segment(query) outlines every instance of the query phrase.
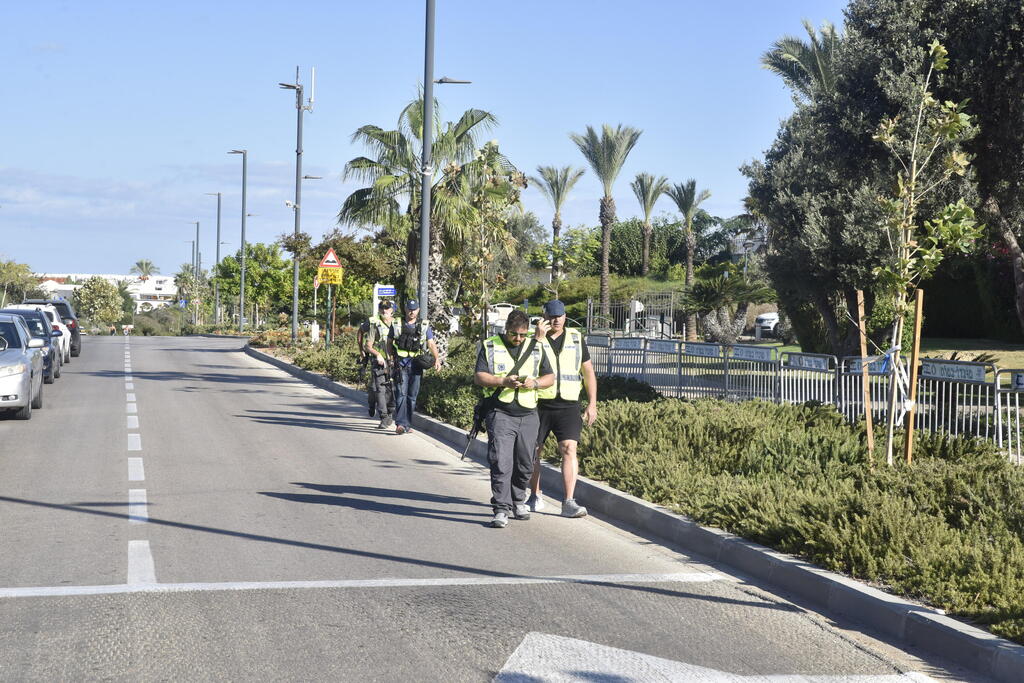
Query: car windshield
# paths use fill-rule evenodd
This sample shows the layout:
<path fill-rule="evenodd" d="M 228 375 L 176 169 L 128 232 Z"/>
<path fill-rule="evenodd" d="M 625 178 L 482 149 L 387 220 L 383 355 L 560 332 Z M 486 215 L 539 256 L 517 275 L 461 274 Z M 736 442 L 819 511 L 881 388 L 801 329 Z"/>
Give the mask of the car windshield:
<path fill-rule="evenodd" d="M 39 316 L 33 315 L 24 315 L 22 317 L 25 321 L 30 333 L 35 337 L 47 338 L 49 335 L 49 329 L 44 325 L 43 321 Z"/>
<path fill-rule="evenodd" d="M 52 324 L 55 320 L 55 316 L 53 312 L 51 311 L 45 310 L 41 310 Z"/>
<path fill-rule="evenodd" d="M 6 348 L 21 348 L 21 340 L 14 322 L 0 321 L 0 335 L 6 342 Z"/>

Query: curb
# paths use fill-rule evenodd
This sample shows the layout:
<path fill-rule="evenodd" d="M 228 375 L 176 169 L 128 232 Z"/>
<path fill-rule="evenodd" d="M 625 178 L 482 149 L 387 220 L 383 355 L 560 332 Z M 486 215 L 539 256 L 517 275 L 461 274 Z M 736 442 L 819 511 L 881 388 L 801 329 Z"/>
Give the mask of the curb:
<path fill-rule="evenodd" d="M 589 509 L 631 526 L 797 596 L 824 611 L 840 615 L 884 634 L 899 643 L 916 647 L 1004 683 L 1024 683 L 1024 647 L 925 607 L 873 588 L 851 578 L 821 569 L 798 558 L 775 551 L 724 531 L 699 525 L 694 521 L 663 508 L 584 477 L 578 477 L 577 490 Z M 339 383 L 253 349 L 246 344 L 243 352 L 330 392 L 358 403 L 365 401 L 366 393 Z M 460 452 L 466 447 L 468 432 L 427 416 L 415 414 L 414 427 Z M 542 462 L 542 489 L 553 492 L 562 492 L 561 471 Z M 487 442 L 479 438 L 467 456 L 486 466 Z"/>

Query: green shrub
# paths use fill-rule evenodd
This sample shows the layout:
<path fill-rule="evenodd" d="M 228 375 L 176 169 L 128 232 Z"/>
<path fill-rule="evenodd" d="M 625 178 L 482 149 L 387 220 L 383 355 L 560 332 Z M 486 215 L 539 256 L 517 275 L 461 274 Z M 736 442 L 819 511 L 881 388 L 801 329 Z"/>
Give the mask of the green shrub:
<path fill-rule="evenodd" d="M 639 402 L 649 402 L 661 399 L 662 395 L 647 383 L 635 379 L 618 376 L 603 376 L 598 379 L 598 401 L 625 400 Z M 581 396 L 581 402 L 586 403 L 587 398 L 585 392 Z"/>

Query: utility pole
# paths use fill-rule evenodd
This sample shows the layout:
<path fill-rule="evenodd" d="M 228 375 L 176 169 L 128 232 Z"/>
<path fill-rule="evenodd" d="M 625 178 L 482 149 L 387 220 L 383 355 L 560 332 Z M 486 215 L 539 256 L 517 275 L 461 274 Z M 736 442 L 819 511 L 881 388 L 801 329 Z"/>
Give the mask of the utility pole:
<path fill-rule="evenodd" d="M 229 154 L 242 154 L 242 197 L 241 204 L 242 208 L 241 217 L 241 240 L 240 263 L 240 284 L 239 307 L 239 332 L 244 333 L 245 308 L 246 244 L 245 237 L 246 219 L 247 159 L 247 150 L 231 150 Z"/>
<path fill-rule="evenodd" d="M 303 86 L 299 81 L 299 67 L 296 67 L 296 77 L 295 84 L 279 83 L 280 88 L 295 90 L 296 96 L 297 121 L 295 183 L 294 201 L 292 207 L 294 214 L 294 234 L 297 239 L 300 233 L 301 215 L 301 196 L 303 137 L 303 111 L 312 111 L 315 93 L 315 70 L 312 71 L 311 84 L 311 91 L 308 105 L 303 105 Z M 297 240 L 295 246 L 296 250 L 293 254 L 293 300 L 291 334 L 291 338 L 293 342 L 297 341 L 298 335 L 299 283 L 299 255 L 297 249 Z"/>
<path fill-rule="evenodd" d="M 216 270 L 219 265 L 220 258 L 221 232 L 221 211 L 222 193 L 218 192 L 216 193 L 205 193 L 208 195 L 217 197 L 217 217 L 216 238 L 215 259 L 214 280 L 214 289 L 215 301 L 214 320 L 215 324 L 220 324 L 220 318 L 219 287 L 219 282 L 216 278 Z"/>

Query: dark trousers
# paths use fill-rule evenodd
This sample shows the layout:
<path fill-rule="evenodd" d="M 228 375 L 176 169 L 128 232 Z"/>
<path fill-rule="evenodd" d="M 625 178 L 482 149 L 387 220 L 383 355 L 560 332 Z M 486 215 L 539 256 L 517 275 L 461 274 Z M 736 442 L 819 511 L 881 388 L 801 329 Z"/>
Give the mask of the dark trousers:
<path fill-rule="evenodd" d="M 395 416 L 396 425 L 411 428 L 418 394 L 422 378 L 422 371 L 410 365 L 399 365 L 395 374 L 396 411 Z"/>
<path fill-rule="evenodd" d="M 492 496 L 491 503 L 495 512 L 502 510 L 511 511 L 514 504 L 525 504 L 534 463 L 534 457 L 539 425 L 539 420 L 536 410 L 520 417 L 514 417 L 499 410 L 492 410 L 486 419 L 488 438 L 488 460 L 490 467 Z"/>
<path fill-rule="evenodd" d="M 372 367 L 370 383 L 370 390 L 372 398 L 376 401 L 376 413 L 381 419 L 391 416 L 394 411 L 394 396 L 388 368 L 377 364 L 375 359 L 371 359 Z"/>

